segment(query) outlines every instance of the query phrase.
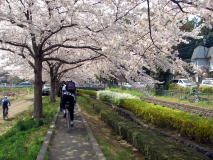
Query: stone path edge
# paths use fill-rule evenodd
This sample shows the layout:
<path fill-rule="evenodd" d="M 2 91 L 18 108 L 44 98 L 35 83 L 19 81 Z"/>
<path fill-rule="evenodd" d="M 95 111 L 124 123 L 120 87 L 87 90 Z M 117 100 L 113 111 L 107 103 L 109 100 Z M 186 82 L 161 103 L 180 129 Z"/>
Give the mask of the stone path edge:
<path fill-rule="evenodd" d="M 46 138 L 42 145 L 42 146 L 37 156 L 36 160 L 43 160 L 45 159 L 45 155 L 49 146 L 50 141 L 53 135 L 55 127 L 56 127 L 56 122 L 58 117 L 59 111 L 60 110 L 58 107 L 58 110 L 52 122 L 51 123 L 46 135 Z"/>
<path fill-rule="evenodd" d="M 92 147 L 98 160 L 106 160 L 106 159 L 101 149 L 100 148 L 99 144 L 98 144 L 96 139 L 86 120 L 85 119 L 83 114 L 82 114 L 80 106 L 78 104 L 78 109 L 81 117 L 82 117 L 83 124 L 85 127 L 89 136 L 89 140 L 92 145 Z"/>

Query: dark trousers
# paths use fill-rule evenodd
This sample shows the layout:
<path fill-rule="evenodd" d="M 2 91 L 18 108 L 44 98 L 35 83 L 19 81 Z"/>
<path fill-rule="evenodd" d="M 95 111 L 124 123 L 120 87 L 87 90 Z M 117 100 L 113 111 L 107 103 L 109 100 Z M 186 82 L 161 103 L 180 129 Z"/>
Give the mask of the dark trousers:
<path fill-rule="evenodd" d="M 65 104 L 66 106 L 66 108 L 69 110 L 71 122 L 72 121 L 74 120 L 74 106 L 75 104 L 74 97 L 69 95 L 63 95 L 61 103 L 61 108 L 65 109 Z"/>
<path fill-rule="evenodd" d="M 8 106 L 3 106 L 3 117 L 5 117 L 8 113 Z"/>

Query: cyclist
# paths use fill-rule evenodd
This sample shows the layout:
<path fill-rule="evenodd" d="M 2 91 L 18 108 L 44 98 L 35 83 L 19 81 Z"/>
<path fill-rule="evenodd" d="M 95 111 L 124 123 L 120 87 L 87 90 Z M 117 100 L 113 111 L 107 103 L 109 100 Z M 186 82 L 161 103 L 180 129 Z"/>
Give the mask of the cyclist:
<path fill-rule="evenodd" d="M 7 117 L 8 111 L 8 107 L 10 104 L 10 100 L 6 97 L 8 96 L 5 96 L 2 101 L 3 113 L 3 119 L 5 120 L 6 115 Z"/>
<path fill-rule="evenodd" d="M 62 91 L 62 99 L 61 103 L 62 101 L 61 106 L 64 110 L 65 108 L 66 102 L 68 105 L 67 109 L 69 110 L 70 116 L 70 121 L 71 119 L 70 125 L 73 126 L 74 126 L 74 121 L 73 123 L 74 117 L 74 108 L 76 101 L 76 95 L 75 91 L 76 93 L 75 83 L 71 81 L 67 81 L 66 83 L 67 84 L 63 86 Z M 64 118 L 66 115 L 67 114 L 64 114 Z"/>

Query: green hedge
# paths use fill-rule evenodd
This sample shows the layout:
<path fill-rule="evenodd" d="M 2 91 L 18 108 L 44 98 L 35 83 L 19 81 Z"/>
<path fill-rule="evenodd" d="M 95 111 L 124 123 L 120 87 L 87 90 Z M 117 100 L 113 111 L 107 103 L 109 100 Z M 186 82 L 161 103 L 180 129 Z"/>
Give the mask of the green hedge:
<path fill-rule="evenodd" d="M 213 93 L 213 87 L 212 87 L 203 86 L 199 87 L 199 92 L 204 93 Z"/>
<path fill-rule="evenodd" d="M 114 131 L 125 139 L 130 143 L 132 144 L 144 154 L 147 160 L 192 160 L 190 159 L 197 160 L 208 160 L 209 158 L 197 152 L 192 149 L 181 144 L 169 138 L 168 138 L 161 136 L 154 132 L 140 127 L 134 123 L 129 121 L 124 118 L 120 116 L 113 110 L 104 104 L 99 101 L 95 100 L 90 100 L 92 99 L 87 96 L 82 95 L 88 100 L 84 100 L 87 106 L 89 102 L 93 108 L 96 112 L 100 114 L 102 120 L 112 127 Z"/>
<path fill-rule="evenodd" d="M 120 104 L 119 107 L 121 107 L 131 111 L 141 118 L 142 119 L 149 123 L 153 124 L 159 127 L 174 129 L 178 130 L 181 135 L 184 136 L 189 137 L 189 138 L 199 142 L 213 143 L 213 120 L 205 118 L 200 117 L 197 115 L 189 114 L 189 113 L 160 106 L 145 102 L 140 100 L 132 99 L 123 99 Z"/>
<path fill-rule="evenodd" d="M 141 119 L 147 122 L 163 128 L 168 128 L 177 130 L 181 135 L 189 138 L 198 142 L 207 143 L 213 143 L 213 120 L 201 117 L 197 115 L 191 114 L 183 111 L 175 110 L 150 103 L 142 101 L 138 99 L 130 99 L 124 98 L 121 96 L 115 96 L 116 94 L 115 92 L 110 94 L 102 92 L 99 96 L 101 100 L 107 101 L 118 106 L 126 109 L 131 111 L 135 114 Z"/>
<path fill-rule="evenodd" d="M 108 90 L 121 93 L 126 93 L 130 94 L 134 96 L 142 97 L 145 95 L 141 92 L 136 90 L 131 89 L 127 89 L 115 88 L 109 88 L 106 90 Z"/>
<path fill-rule="evenodd" d="M 96 95 L 97 91 L 93 90 L 89 90 L 79 89 L 78 88 L 77 93 L 84 93 L 94 97 L 96 97 Z"/>

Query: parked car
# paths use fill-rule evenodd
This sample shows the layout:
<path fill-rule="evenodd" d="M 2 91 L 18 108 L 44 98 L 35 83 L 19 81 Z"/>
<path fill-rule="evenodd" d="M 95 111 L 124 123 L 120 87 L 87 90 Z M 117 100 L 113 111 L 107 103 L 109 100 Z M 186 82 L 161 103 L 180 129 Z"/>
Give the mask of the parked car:
<path fill-rule="evenodd" d="M 200 85 L 200 87 L 205 86 L 209 87 L 213 87 L 213 78 L 207 78 L 203 80 L 202 81 Z"/>
<path fill-rule="evenodd" d="M 42 95 L 49 95 L 50 93 L 50 88 L 51 90 L 50 84 L 44 84 L 42 90 Z"/>
<path fill-rule="evenodd" d="M 5 87 L 9 84 L 6 83 L 0 83 L 0 87 Z"/>
<path fill-rule="evenodd" d="M 173 83 L 183 87 L 190 87 L 197 86 L 192 82 L 191 82 L 187 79 L 175 79 L 171 80 L 171 83 Z"/>
<path fill-rule="evenodd" d="M 124 82 L 121 84 L 121 86 L 129 89 L 132 88 L 132 85 L 128 83 Z"/>
<path fill-rule="evenodd" d="M 18 87 L 32 87 L 32 83 L 31 83 L 27 81 L 26 82 L 22 82 L 15 86 Z"/>
<path fill-rule="evenodd" d="M 143 82 L 134 82 L 133 85 L 134 88 L 143 88 L 147 86 L 148 85 Z"/>

